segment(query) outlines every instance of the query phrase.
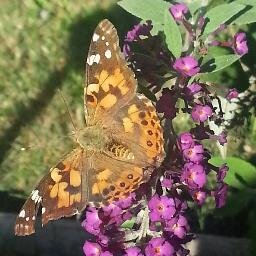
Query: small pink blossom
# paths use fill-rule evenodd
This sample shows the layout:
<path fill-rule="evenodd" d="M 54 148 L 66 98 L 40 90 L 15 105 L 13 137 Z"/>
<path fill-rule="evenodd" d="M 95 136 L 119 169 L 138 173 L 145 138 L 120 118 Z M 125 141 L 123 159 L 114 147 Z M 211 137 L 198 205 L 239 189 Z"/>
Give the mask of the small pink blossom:
<path fill-rule="evenodd" d="M 239 55 L 243 55 L 248 53 L 248 48 L 247 44 L 246 35 L 244 32 L 240 32 L 240 33 L 235 34 L 234 39 L 234 43 L 233 47 L 235 52 Z"/>
<path fill-rule="evenodd" d="M 184 16 L 189 10 L 187 6 L 185 5 L 187 4 L 181 3 L 177 3 L 179 4 L 175 4 L 170 7 L 169 10 L 173 17 L 176 21 L 181 21 L 184 17 Z"/>
<path fill-rule="evenodd" d="M 237 90 L 234 88 L 231 89 L 230 88 L 226 96 L 226 99 L 230 101 L 232 99 L 237 98 L 239 94 Z"/>
<path fill-rule="evenodd" d="M 208 118 L 212 116 L 213 112 L 211 107 L 207 105 L 195 105 L 192 110 L 191 115 L 192 119 L 196 122 L 205 122 Z"/>
<path fill-rule="evenodd" d="M 192 196 L 194 200 L 199 204 L 197 205 L 202 205 L 205 201 L 206 197 L 206 193 L 203 191 L 197 191 L 195 192 L 194 192 Z"/>
<path fill-rule="evenodd" d="M 200 70 L 200 68 L 198 66 L 198 62 L 194 57 L 190 56 L 185 56 L 187 57 L 183 57 L 176 59 L 176 61 L 174 63 L 173 68 L 178 72 L 184 76 L 188 77 L 193 76 L 199 72 Z"/>
<path fill-rule="evenodd" d="M 189 161 L 196 163 L 200 162 L 201 160 L 202 162 L 203 157 L 204 149 L 202 145 L 201 144 L 197 144 L 193 146 L 184 150 L 183 153 L 184 158 Z"/>
<path fill-rule="evenodd" d="M 185 237 L 189 229 L 189 226 L 187 220 L 184 216 L 180 215 L 177 215 L 179 216 L 173 218 L 167 222 L 165 230 L 172 232 L 174 235 L 181 239 Z"/>
<path fill-rule="evenodd" d="M 181 176 L 181 180 L 191 189 L 199 189 L 203 187 L 205 185 L 206 181 L 206 174 L 202 165 L 200 165 L 192 163 L 186 163 L 183 168 L 183 171 Z"/>
<path fill-rule="evenodd" d="M 174 249 L 170 243 L 163 238 L 161 237 L 156 237 L 151 239 L 145 249 L 145 252 L 146 256 L 170 256 L 174 255 Z"/>
<path fill-rule="evenodd" d="M 159 197 L 156 193 L 150 200 L 148 203 L 148 206 L 150 211 L 149 216 L 152 222 L 153 221 L 159 221 L 168 219 L 172 218 L 172 217 L 176 211 L 175 204 L 175 202 L 173 198 L 169 198 L 166 196 L 161 196 Z"/>

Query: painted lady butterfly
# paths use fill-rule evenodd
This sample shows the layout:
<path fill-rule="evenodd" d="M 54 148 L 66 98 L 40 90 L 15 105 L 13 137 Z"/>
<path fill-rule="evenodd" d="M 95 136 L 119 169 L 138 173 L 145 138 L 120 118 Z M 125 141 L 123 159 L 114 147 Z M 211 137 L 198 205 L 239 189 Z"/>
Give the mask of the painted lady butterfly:
<path fill-rule="evenodd" d="M 102 20 L 97 27 L 92 38 L 86 65 L 86 83 L 84 89 L 84 95 L 86 127 L 75 131 L 74 136 L 77 146 L 66 158 L 50 169 L 50 171 L 39 183 L 25 203 L 17 217 L 14 234 L 24 236 L 35 232 L 35 223 L 38 211 L 41 205 L 42 217 L 43 226 L 50 220 L 54 220 L 66 216 L 70 216 L 82 211 L 90 202 L 100 205 L 108 203 L 125 197 L 142 183 L 148 180 L 149 176 L 144 169 L 149 166 L 157 166 L 164 158 L 163 143 L 163 135 L 161 126 L 154 107 L 151 102 L 141 95 L 136 94 L 137 82 L 134 77 L 134 73 L 129 69 L 123 57 L 119 47 L 119 42 L 116 30 L 108 20 Z"/>

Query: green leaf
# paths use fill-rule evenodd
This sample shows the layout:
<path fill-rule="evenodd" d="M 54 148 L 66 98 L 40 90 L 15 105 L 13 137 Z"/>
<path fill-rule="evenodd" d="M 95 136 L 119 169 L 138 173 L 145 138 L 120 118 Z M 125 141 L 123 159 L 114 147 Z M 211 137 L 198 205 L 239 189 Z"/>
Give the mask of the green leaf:
<path fill-rule="evenodd" d="M 256 22 L 256 7 L 255 7 L 253 8 L 252 8 L 245 12 L 245 13 L 241 15 L 232 22 L 231 24 L 241 25 L 248 24 Z"/>
<path fill-rule="evenodd" d="M 234 3 L 239 4 L 247 5 L 252 6 L 256 6 L 256 1 L 254 0 L 237 0 L 235 1 L 234 2 Z"/>
<path fill-rule="evenodd" d="M 132 229 L 133 225 L 134 225 L 135 221 L 134 219 L 129 219 L 131 220 L 127 220 L 121 224 L 121 227 L 124 228 Z"/>
<path fill-rule="evenodd" d="M 202 65 L 200 73 L 213 73 L 225 68 L 229 66 L 239 59 L 241 56 L 234 54 L 226 54 L 228 55 L 218 56 L 212 58 Z"/>
<path fill-rule="evenodd" d="M 182 39 L 181 34 L 179 28 L 177 24 L 173 18 L 170 14 L 168 10 L 167 11 L 166 9 L 165 14 L 164 31 L 166 43 L 168 48 L 177 59 L 181 54 L 182 48 Z"/>
<path fill-rule="evenodd" d="M 226 4 L 222 4 L 215 7 L 209 10 L 205 15 L 206 20 L 208 20 L 204 30 L 203 35 L 207 35 L 212 32 L 216 30 L 221 24 L 223 24 L 231 18 L 236 14 L 245 8 L 245 6 L 240 4 L 233 3 L 230 3 Z"/>
<path fill-rule="evenodd" d="M 170 3 L 166 2 L 162 0 L 123 0 L 118 2 L 118 6 L 119 5 L 128 12 L 142 19 L 143 20 L 152 20 L 152 21 L 154 28 L 154 32 L 155 34 L 157 30 L 159 31 L 163 31 L 164 22 L 165 16 L 164 14 L 166 10 L 170 7 Z"/>
<path fill-rule="evenodd" d="M 223 164 L 223 163 L 227 163 L 229 170 L 226 177 L 224 181 L 229 185 L 235 188 L 239 189 L 243 189 L 248 188 L 248 185 L 252 187 L 256 187 L 256 169 L 253 165 L 248 162 L 239 158 L 233 157 L 229 157 L 224 160 L 219 157 L 215 157 L 210 160 L 210 163 L 219 166 Z"/>
<path fill-rule="evenodd" d="M 194 0 L 190 2 L 187 4 L 187 5 L 189 9 L 192 16 L 194 15 L 197 10 L 201 7 L 202 7 L 202 0 Z"/>

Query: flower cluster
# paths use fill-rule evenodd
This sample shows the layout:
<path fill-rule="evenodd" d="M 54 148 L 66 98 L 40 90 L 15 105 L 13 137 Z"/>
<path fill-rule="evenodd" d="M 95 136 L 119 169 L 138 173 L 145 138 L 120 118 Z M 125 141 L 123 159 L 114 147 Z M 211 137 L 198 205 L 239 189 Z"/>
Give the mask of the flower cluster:
<path fill-rule="evenodd" d="M 205 16 L 198 17 L 197 24 L 191 24 L 189 20 L 189 8 L 183 3 L 178 3 L 170 6 L 170 13 L 179 26 L 184 26 L 188 35 L 188 50 L 183 52 L 181 57 L 176 58 L 161 46 L 154 44 L 159 37 L 150 35 L 153 24 L 149 21 L 136 25 L 132 30 L 128 32 L 124 42 L 123 53 L 130 63 L 133 69 L 141 74 L 145 74 L 144 81 L 149 90 L 155 92 L 152 85 L 156 86 L 158 92 L 156 106 L 157 111 L 163 115 L 170 130 L 165 131 L 168 139 L 166 143 L 167 157 L 164 164 L 154 172 L 147 186 L 141 188 L 127 198 L 98 209 L 93 207 L 88 208 L 85 215 L 85 219 L 82 224 L 86 231 L 95 236 L 93 242 L 86 241 L 83 248 L 85 255 L 98 255 L 157 256 L 188 255 L 189 251 L 183 246 L 193 238 L 187 217 L 188 201 L 200 206 L 204 204 L 208 196 L 214 198 L 216 207 L 222 207 L 225 203 L 228 187 L 224 181 L 228 169 L 227 165 L 215 166 L 210 163 L 211 155 L 205 145 L 204 140 L 218 141 L 223 146 L 227 141 L 227 135 L 226 130 L 217 135 L 210 128 L 207 122 L 212 121 L 219 126 L 223 121 L 223 112 L 220 104 L 219 112 L 213 107 L 212 100 L 219 98 L 210 92 L 206 83 L 202 83 L 196 76 L 202 71 L 202 58 L 207 52 L 207 48 L 213 46 L 228 47 L 240 56 L 247 54 L 248 50 L 245 33 L 238 33 L 227 42 L 220 42 L 215 38 L 219 32 L 227 28 L 224 24 L 210 35 L 211 41 L 206 41 L 204 45 L 195 43 L 203 32 L 205 21 Z M 146 46 L 151 59 L 155 58 L 155 65 L 151 64 L 148 60 L 136 59 L 131 48 L 134 43 Z M 173 124 L 180 113 L 186 113 L 190 118 L 191 126 L 189 130 L 184 132 L 175 131 Z M 229 100 L 237 97 L 239 92 L 232 88 L 225 97 Z M 215 174 L 215 185 L 209 186 L 209 174 Z M 124 228 L 123 223 L 128 220 L 133 224 L 128 228 Z M 165 81 L 156 78 L 159 77 L 168 77 Z M 164 83 L 169 78 L 169 83 L 162 88 Z M 148 67 L 152 68 L 152 72 L 148 72 Z"/>

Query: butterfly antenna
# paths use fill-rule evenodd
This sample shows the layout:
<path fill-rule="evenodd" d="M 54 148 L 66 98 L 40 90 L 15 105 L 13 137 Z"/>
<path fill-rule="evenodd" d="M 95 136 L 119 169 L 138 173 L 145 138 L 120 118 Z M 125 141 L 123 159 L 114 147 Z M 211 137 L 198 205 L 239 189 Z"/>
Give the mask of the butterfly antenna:
<path fill-rule="evenodd" d="M 77 129 L 73 120 L 70 112 L 65 98 L 61 90 L 59 88 L 58 91 L 63 101 L 66 108 L 66 112 L 68 113 L 70 119 L 75 131 L 77 130 Z"/>

